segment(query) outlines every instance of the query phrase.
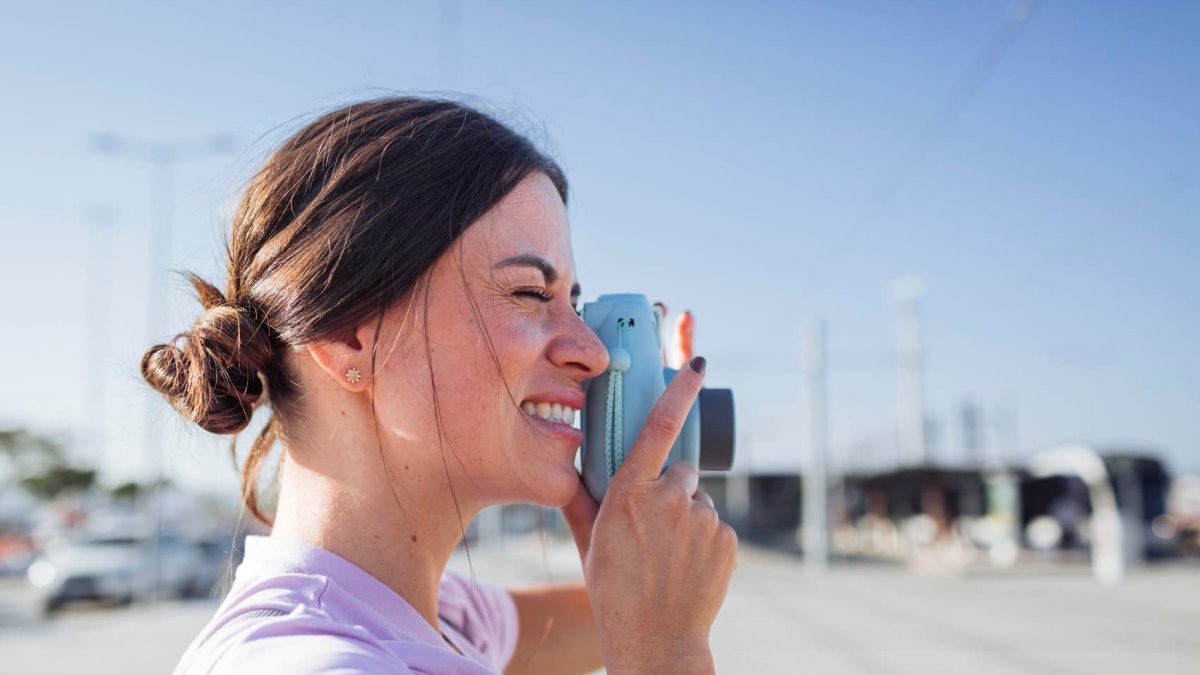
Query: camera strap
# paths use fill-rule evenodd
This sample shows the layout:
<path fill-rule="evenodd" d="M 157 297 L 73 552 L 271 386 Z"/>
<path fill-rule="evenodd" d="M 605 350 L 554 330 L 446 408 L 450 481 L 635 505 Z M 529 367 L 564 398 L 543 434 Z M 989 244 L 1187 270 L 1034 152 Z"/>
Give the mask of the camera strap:
<path fill-rule="evenodd" d="M 611 368 L 608 372 L 608 388 L 606 402 L 605 427 L 605 450 L 607 477 L 610 481 L 624 459 L 623 438 L 623 375 L 621 370 Z"/>
<path fill-rule="evenodd" d="M 617 323 L 617 347 L 610 352 L 610 368 L 608 372 L 608 383 L 605 416 L 605 453 L 607 477 L 610 481 L 625 458 L 623 424 L 623 372 L 631 366 L 629 353 L 622 347 L 622 334 L 633 327 L 633 319 L 618 318 Z"/>

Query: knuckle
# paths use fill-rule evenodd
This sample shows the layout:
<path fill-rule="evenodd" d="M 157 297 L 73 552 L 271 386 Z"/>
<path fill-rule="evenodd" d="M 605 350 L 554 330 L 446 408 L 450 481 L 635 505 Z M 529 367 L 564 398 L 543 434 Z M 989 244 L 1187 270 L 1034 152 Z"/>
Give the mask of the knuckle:
<path fill-rule="evenodd" d="M 654 493 L 660 503 L 675 506 L 687 503 L 682 490 L 679 490 L 677 484 L 672 481 L 662 481 Z"/>
<path fill-rule="evenodd" d="M 695 496 L 697 488 L 696 485 L 697 481 L 695 477 L 689 474 L 688 469 L 676 469 L 672 467 L 668 469 L 668 473 L 664 477 L 662 483 L 664 488 L 683 499 L 685 503 L 691 503 Z"/>
<path fill-rule="evenodd" d="M 734 529 L 727 524 L 722 522 L 718 529 L 718 540 L 721 547 L 732 553 L 736 552 L 738 538 Z"/>
<path fill-rule="evenodd" d="M 660 411 L 655 411 L 650 414 L 645 423 L 645 429 L 653 434 L 657 436 L 673 436 L 677 431 L 680 425 L 675 416 L 668 412 Z"/>
<path fill-rule="evenodd" d="M 694 475 L 698 475 L 698 470 L 686 461 L 675 461 L 668 467 L 667 472 L 673 479 L 685 480 L 689 479 Z"/>
<path fill-rule="evenodd" d="M 607 489 L 603 496 L 605 501 L 612 495 L 620 495 L 627 491 L 632 481 L 629 480 L 629 472 L 625 470 L 625 466 L 623 464 L 615 473 L 609 482 Z"/>
<path fill-rule="evenodd" d="M 624 509 L 631 508 L 635 508 L 638 503 L 644 499 L 648 491 L 647 486 L 639 482 L 633 481 L 623 481 L 617 486 L 614 481 L 605 497 L 604 503 L 612 502 Z"/>
<path fill-rule="evenodd" d="M 682 491 L 673 489 L 662 489 L 655 491 L 656 505 L 659 510 L 673 518 L 680 518 L 687 510 L 689 500 L 682 493 Z"/>

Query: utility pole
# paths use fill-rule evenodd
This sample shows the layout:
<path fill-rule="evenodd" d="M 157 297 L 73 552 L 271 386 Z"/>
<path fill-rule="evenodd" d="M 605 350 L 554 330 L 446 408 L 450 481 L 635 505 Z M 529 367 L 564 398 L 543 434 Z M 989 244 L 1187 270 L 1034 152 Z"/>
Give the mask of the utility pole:
<path fill-rule="evenodd" d="M 905 277 L 893 281 L 890 285 L 890 296 L 896 311 L 897 341 L 897 424 L 898 466 L 911 466 L 923 464 L 927 460 L 924 425 L 925 421 L 923 390 L 923 362 L 919 302 L 924 292 L 924 283 L 918 277 Z"/>
<path fill-rule="evenodd" d="M 964 401 L 960 409 L 962 464 L 966 466 L 977 467 L 984 465 L 986 461 L 983 411 L 975 402 L 968 399 Z"/>
<path fill-rule="evenodd" d="M 1006 466 L 1018 455 L 1019 443 L 1017 436 L 1015 401 L 1007 400 L 996 406 L 995 411 L 992 416 L 994 434 L 993 451 L 989 456 L 989 466 Z"/>
<path fill-rule="evenodd" d="M 87 215 L 89 238 L 87 285 L 84 296 L 87 300 L 83 335 L 85 342 L 84 352 L 89 357 L 86 365 L 87 405 L 86 417 L 90 439 L 88 446 L 94 456 L 92 460 L 101 468 L 108 466 L 107 428 L 104 406 L 107 376 L 106 359 L 108 344 L 108 304 L 110 289 L 111 230 L 114 220 L 114 212 L 110 207 L 96 206 L 89 209 Z"/>
<path fill-rule="evenodd" d="M 152 169 L 151 202 L 152 221 L 149 228 L 147 270 L 147 346 L 164 340 L 171 331 L 165 320 L 168 299 L 168 284 L 164 276 L 171 266 L 172 249 L 173 178 L 176 165 L 182 161 L 207 158 L 232 153 L 235 139 L 229 134 L 216 135 L 197 141 L 173 142 L 145 142 L 114 134 L 96 134 L 92 140 L 92 149 L 99 154 L 133 159 L 149 163 Z M 152 598 L 159 591 L 161 572 L 160 537 L 162 513 L 162 491 L 164 480 L 164 451 L 159 426 L 153 418 L 159 404 L 148 391 L 143 430 L 143 451 L 151 487 L 142 498 L 141 508 L 150 518 L 152 529 L 151 538 Z"/>
<path fill-rule="evenodd" d="M 802 544 L 806 570 L 812 573 L 822 573 L 828 568 L 828 501 L 827 478 L 828 415 L 827 394 L 826 330 L 823 319 L 817 319 L 805 330 L 802 355 L 806 404 L 806 426 L 808 430 L 808 460 L 803 483 L 803 505 L 801 522 Z"/>

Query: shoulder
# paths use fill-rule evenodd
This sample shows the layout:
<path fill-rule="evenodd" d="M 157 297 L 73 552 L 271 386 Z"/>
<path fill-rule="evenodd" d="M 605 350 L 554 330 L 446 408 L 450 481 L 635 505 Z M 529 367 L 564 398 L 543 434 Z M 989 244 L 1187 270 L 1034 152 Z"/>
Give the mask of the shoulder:
<path fill-rule="evenodd" d="M 211 675 L 227 675 L 284 673 L 299 675 L 337 675 L 392 673 L 407 675 L 413 672 L 388 649 L 372 641 L 339 629 L 339 624 L 326 620 L 302 619 L 289 619 L 276 626 L 280 631 L 276 633 L 269 624 L 262 624 L 255 630 L 243 635 L 237 642 L 237 648 L 228 650 L 214 664 Z"/>
<path fill-rule="evenodd" d="M 447 570 L 441 579 L 439 598 L 439 616 L 467 640 L 498 670 L 502 670 L 507 664 L 516 648 L 519 626 L 516 606 L 510 593 L 503 588 Z"/>
<path fill-rule="evenodd" d="M 239 569 L 239 577 L 215 615 L 189 648 L 175 671 L 175 675 L 251 673 L 262 675 L 277 673 L 410 673 L 385 640 L 391 636 L 369 617 L 348 617 L 343 615 L 356 613 L 335 580 L 326 575 L 295 570 L 265 571 L 248 567 Z"/>
<path fill-rule="evenodd" d="M 443 575 L 440 583 L 439 604 L 442 609 L 457 613 L 480 613 L 480 617 L 502 622 L 516 619 L 516 609 L 511 594 L 504 588 L 448 570 Z"/>
<path fill-rule="evenodd" d="M 218 675 L 252 673 L 259 675 L 282 673 L 302 675 L 313 674 L 399 673 L 403 675 L 411 672 L 386 645 L 360 627 L 345 624 L 318 613 L 299 611 L 281 615 L 264 610 L 257 610 L 224 617 L 219 628 L 210 633 L 202 649 L 189 650 L 174 675 Z"/>

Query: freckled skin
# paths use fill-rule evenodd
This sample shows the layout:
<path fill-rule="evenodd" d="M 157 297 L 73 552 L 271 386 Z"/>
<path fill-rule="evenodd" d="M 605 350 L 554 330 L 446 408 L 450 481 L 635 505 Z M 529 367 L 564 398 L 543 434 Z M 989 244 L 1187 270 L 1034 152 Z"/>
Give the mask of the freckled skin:
<path fill-rule="evenodd" d="M 606 348 L 575 313 L 569 291 L 577 281 L 566 209 L 548 177 L 539 173 L 527 177 L 504 199 L 468 229 L 431 270 L 427 314 L 423 295 L 418 294 L 414 307 L 402 302 L 385 313 L 373 386 L 376 413 L 385 450 L 390 435 L 415 441 L 423 456 L 396 457 L 397 462 L 444 462 L 460 499 L 481 505 L 527 501 L 552 507 L 567 504 L 579 484 L 574 465 L 575 446 L 545 436 L 529 423 L 517 405 L 530 396 L 554 390 L 580 390 L 583 380 L 601 373 L 608 363 Z M 495 269 L 496 262 L 517 255 L 536 255 L 550 262 L 560 277 L 550 285 L 537 268 L 524 266 Z M 443 434 L 441 444 L 430 382 L 432 365 Z M 549 302 L 513 293 L 530 288 L 553 296 Z M 480 327 L 485 327 L 496 354 L 494 360 Z"/>
<path fill-rule="evenodd" d="M 273 534 L 322 546 L 358 565 L 406 599 L 434 629 L 438 628 L 438 587 L 447 562 L 471 519 L 488 505 L 516 502 L 560 506 L 575 537 L 589 582 L 512 594 L 522 623 L 515 660 L 538 672 L 588 672 L 602 666 L 600 648 L 631 663 L 613 665 L 612 672 L 666 672 L 655 663 L 633 663 L 640 656 L 657 655 L 680 672 L 712 672 L 676 657 L 708 654 L 704 637 L 727 584 L 733 556 L 721 574 L 698 546 L 720 535 L 721 551 L 733 552 L 733 541 L 716 529 L 716 514 L 683 516 L 691 485 L 677 477 L 670 485 L 657 477 L 669 442 L 660 437 L 656 459 L 641 462 L 647 470 L 598 510 L 574 470 L 574 440 L 545 436 L 519 407 L 520 401 L 581 392 L 582 381 L 602 374 L 609 363 L 605 347 L 575 313 L 570 293 L 577 282 L 565 209 L 549 178 L 539 173 L 526 178 L 494 208 L 469 227 L 423 277 L 414 292 L 346 334 L 286 355 L 304 390 L 287 447 Z M 533 256 L 557 273 L 545 276 L 537 265 L 497 266 L 498 260 Z M 666 518 L 646 518 L 665 499 L 677 504 Z M 674 379 L 677 400 L 682 384 L 699 389 L 694 372 Z M 352 366 L 362 371 L 361 381 L 349 382 L 343 374 Z M 410 546 L 403 546 L 403 532 L 410 532 Z"/>

